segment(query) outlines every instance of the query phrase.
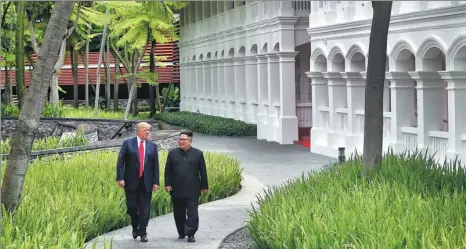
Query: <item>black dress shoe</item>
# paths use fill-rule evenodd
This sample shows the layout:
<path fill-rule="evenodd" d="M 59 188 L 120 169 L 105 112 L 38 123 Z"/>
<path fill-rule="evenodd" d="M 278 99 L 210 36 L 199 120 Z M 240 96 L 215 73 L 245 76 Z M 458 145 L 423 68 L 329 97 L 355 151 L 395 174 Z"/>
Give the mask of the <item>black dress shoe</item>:
<path fill-rule="evenodd" d="M 178 239 L 184 239 L 186 236 L 187 235 L 179 235 Z"/>
<path fill-rule="evenodd" d="M 141 242 L 148 242 L 147 235 L 141 235 Z"/>
<path fill-rule="evenodd" d="M 188 235 L 188 242 L 195 242 L 195 240 L 194 236 L 190 235 L 189 237 Z"/>
<path fill-rule="evenodd" d="M 138 230 L 134 230 L 133 228 L 132 235 L 135 240 L 138 236 Z"/>

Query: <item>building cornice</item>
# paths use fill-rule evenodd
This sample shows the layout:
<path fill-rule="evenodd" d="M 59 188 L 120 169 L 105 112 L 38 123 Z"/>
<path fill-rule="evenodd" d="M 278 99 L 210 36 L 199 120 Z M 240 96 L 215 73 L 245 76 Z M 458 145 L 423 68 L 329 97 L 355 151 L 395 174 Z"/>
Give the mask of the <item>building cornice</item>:
<path fill-rule="evenodd" d="M 396 15 L 391 17 L 390 23 L 389 34 L 427 30 L 448 28 L 455 27 L 464 27 L 464 22 L 460 21 L 456 23 L 432 26 L 427 23 L 447 19 L 451 19 L 452 16 L 465 17 L 466 15 L 466 5 L 460 5 L 460 6 L 440 8 Z M 357 21 L 334 24 L 325 26 L 313 27 L 307 29 L 311 41 L 335 38 L 357 38 L 363 36 L 369 36 L 372 22 L 372 19 L 367 19 L 365 20 Z"/>

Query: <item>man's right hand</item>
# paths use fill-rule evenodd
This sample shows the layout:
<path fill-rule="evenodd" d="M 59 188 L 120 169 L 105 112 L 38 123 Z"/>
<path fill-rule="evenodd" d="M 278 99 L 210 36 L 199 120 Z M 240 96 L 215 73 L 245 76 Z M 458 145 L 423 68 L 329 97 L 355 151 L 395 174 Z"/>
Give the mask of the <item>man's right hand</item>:
<path fill-rule="evenodd" d="M 125 181 L 123 180 L 119 180 L 118 183 L 119 187 L 124 188 L 125 184 Z"/>
<path fill-rule="evenodd" d="M 168 193 L 169 192 L 172 190 L 171 186 L 166 186 L 165 189 Z"/>

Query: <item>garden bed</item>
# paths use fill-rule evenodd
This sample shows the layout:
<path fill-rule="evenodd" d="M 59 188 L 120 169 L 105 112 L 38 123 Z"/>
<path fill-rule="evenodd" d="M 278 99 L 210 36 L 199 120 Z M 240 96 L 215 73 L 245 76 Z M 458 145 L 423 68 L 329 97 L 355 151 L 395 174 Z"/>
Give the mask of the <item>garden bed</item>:
<path fill-rule="evenodd" d="M 7 215 L 2 219 L 2 243 L 4 247 L 25 248 L 82 248 L 85 242 L 90 240 L 101 234 L 130 225 L 130 221 L 125 211 L 124 191 L 117 187 L 114 180 L 117 152 L 107 151 L 80 153 L 63 159 L 57 156 L 40 159 L 31 164 L 25 182 L 22 202 L 14 217 Z M 215 200 L 231 196 L 240 190 L 241 172 L 239 160 L 225 154 L 204 152 L 208 171 L 210 193 L 201 195 L 201 203 Z M 172 211 L 169 194 L 163 191 L 164 184 L 163 180 L 164 168 L 167 152 L 159 152 L 160 160 L 161 190 L 153 194 L 151 218 Z"/>
<path fill-rule="evenodd" d="M 419 154 L 409 155 L 397 155 L 389 154 L 384 158 L 380 174 L 369 181 L 361 176 L 363 170 L 361 158 L 352 159 L 343 164 L 293 180 L 282 186 L 275 188 L 258 198 L 260 208 L 252 212 L 248 228 L 250 234 L 259 247 L 271 249 L 280 248 L 449 248 L 464 248 L 465 244 L 466 230 L 464 224 L 464 215 L 466 211 L 466 172 L 455 163 L 448 167 L 441 167 L 432 159 Z"/>

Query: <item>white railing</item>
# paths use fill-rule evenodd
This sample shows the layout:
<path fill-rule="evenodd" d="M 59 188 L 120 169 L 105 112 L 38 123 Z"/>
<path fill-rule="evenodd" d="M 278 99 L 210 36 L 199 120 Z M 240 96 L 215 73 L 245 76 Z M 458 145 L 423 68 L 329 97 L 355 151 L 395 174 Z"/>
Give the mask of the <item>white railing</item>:
<path fill-rule="evenodd" d="M 293 1 L 292 3 L 292 7 L 294 10 L 295 16 L 301 17 L 304 16 L 308 17 L 311 12 L 311 1 Z"/>
<path fill-rule="evenodd" d="M 449 136 L 448 132 L 438 131 L 430 131 L 428 134 L 431 139 L 432 142 L 430 152 L 431 155 L 434 154 L 434 158 L 440 162 L 438 163 L 443 163 L 443 162 L 447 156 L 447 151 L 449 147 L 449 139 L 448 141 Z"/>
<path fill-rule="evenodd" d="M 247 26 L 254 23 L 271 19 L 280 15 L 281 3 L 280 1 L 273 1 L 267 2 L 252 2 L 245 5 L 234 8 L 197 22 L 191 23 L 180 28 L 183 35 L 181 39 L 181 43 L 194 39 L 207 36 L 210 36 L 223 31 L 226 31 L 241 27 Z M 298 11 L 305 11 L 303 8 Z"/>
<path fill-rule="evenodd" d="M 297 103 L 296 108 L 296 112 L 298 120 L 298 126 L 301 127 L 311 127 L 312 125 L 312 103 Z"/>
<path fill-rule="evenodd" d="M 372 10 L 371 1 L 316 1 L 312 3 L 312 8 L 310 28 L 331 25 L 348 22 L 362 20 L 368 20 L 372 18 Z M 409 13 L 424 11 L 464 4 L 464 1 L 394 1 L 391 16 Z"/>
<path fill-rule="evenodd" d="M 348 124 L 348 116 L 347 109 L 345 108 L 337 108 L 336 111 L 337 129 L 342 132 L 347 132 Z"/>
<path fill-rule="evenodd" d="M 383 137 L 386 138 L 390 138 L 391 136 L 391 122 L 392 118 L 391 117 L 391 113 L 389 112 L 384 112 L 383 123 Z"/>
<path fill-rule="evenodd" d="M 406 150 L 410 152 L 416 151 L 418 146 L 418 141 L 417 128 L 415 127 L 402 127 L 401 130 L 404 135 L 404 139 Z"/>
<path fill-rule="evenodd" d="M 321 127 L 327 129 L 331 128 L 330 127 L 330 122 L 329 111 L 322 111 L 321 109 L 320 113 L 321 117 Z"/>

